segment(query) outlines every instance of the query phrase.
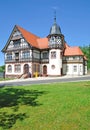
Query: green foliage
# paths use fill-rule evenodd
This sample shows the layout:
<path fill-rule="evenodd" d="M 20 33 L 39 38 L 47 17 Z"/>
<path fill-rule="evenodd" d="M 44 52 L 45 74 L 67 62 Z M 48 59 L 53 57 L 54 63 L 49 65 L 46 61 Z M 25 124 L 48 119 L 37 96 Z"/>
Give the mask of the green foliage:
<path fill-rule="evenodd" d="M 86 56 L 88 61 L 87 62 L 87 66 L 89 70 L 90 68 L 90 46 L 82 46 L 84 47 L 80 47 L 82 51 L 85 55 Z"/>
<path fill-rule="evenodd" d="M 65 83 L 43 84 L 44 85 L 18 86 L 9 87 L 3 85 L 0 90 L 0 130 L 89 130 L 90 128 L 90 99 L 90 81 L 86 82 Z"/>
<path fill-rule="evenodd" d="M 0 67 L 0 72 L 4 72 L 5 70 L 5 65 L 1 66 Z"/>

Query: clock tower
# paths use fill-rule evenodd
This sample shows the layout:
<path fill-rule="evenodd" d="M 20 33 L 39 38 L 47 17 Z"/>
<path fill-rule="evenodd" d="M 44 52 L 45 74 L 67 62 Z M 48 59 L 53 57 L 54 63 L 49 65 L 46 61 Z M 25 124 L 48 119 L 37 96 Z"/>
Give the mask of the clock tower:
<path fill-rule="evenodd" d="M 48 40 L 49 54 L 49 75 L 54 75 L 52 76 L 56 75 L 55 76 L 57 75 L 58 76 L 62 75 L 62 59 L 64 48 L 64 36 L 61 32 L 60 26 L 58 24 L 57 26 L 56 19 L 56 15 L 54 18 L 54 23 L 50 29 L 50 32 L 48 36 Z"/>

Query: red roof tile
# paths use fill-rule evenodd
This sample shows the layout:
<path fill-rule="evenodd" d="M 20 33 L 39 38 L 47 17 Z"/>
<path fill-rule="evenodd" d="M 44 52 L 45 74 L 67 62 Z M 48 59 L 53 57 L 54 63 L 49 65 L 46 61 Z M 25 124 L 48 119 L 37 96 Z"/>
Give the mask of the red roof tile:
<path fill-rule="evenodd" d="M 69 56 L 80 55 L 84 55 L 80 48 L 78 47 L 72 47 L 66 46 L 65 53 L 64 51 L 64 56 Z"/>
<path fill-rule="evenodd" d="M 39 37 L 31 33 L 24 29 L 19 26 L 16 26 L 26 40 L 31 46 L 38 48 L 38 44 L 37 39 L 41 37 Z"/>
<path fill-rule="evenodd" d="M 48 47 L 48 38 L 39 38 L 38 40 L 37 38 L 38 45 L 40 49 L 47 49 Z"/>

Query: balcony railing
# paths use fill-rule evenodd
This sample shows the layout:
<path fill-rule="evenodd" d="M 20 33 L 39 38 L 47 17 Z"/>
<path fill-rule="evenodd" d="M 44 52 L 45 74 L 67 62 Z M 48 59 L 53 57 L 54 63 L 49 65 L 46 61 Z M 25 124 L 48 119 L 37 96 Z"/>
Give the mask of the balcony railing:
<path fill-rule="evenodd" d="M 69 59 L 63 59 L 63 62 L 70 63 L 76 62 L 81 63 L 83 62 L 83 59 L 71 59 L 73 60 Z"/>
<path fill-rule="evenodd" d="M 27 57 L 29 58 L 22 58 L 16 57 L 12 59 L 5 59 L 5 63 L 18 62 L 31 61 L 32 61 L 32 58 Z"/>
<path fill-rule="evenodd" d="M 49 59 L 41 59 L 41 63 L 48 63 L 49 61 Z"/>
<path fill-rule="evenodd" d="M 16 45 L 10 46 L 8 49 L 7 47 L 8 52 L 10 50 L 15 50 L 26 49 L 30 48 L 29 45 L 23 45 L 19 44 L 21 45 Z"/>

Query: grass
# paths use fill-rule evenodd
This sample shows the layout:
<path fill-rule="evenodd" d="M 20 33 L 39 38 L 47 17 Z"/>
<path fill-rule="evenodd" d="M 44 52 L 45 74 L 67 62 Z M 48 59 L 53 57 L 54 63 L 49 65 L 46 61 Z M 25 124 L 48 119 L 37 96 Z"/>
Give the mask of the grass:
<path fill-rule="evenodd" d="M 59 83 L 51 84 L 39 85 L 23 86 L 7 87 L 2 86 L 0 89 L 0 130 L 89 130 L 90 128 L 90 82 L 77 82 L 73 83 Z"/>
<path fill-rule="evenodd" d="M 0 81 L 12 80 L 14 78 L 0 78 Z"/>

